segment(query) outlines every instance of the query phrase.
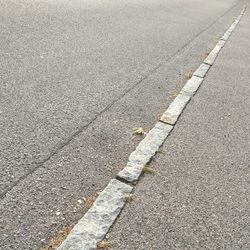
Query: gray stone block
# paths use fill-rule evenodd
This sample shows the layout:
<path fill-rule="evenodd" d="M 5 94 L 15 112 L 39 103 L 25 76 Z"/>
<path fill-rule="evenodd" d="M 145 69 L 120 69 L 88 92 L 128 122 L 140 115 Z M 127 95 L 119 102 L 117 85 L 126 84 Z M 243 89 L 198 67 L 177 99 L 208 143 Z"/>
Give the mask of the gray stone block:
<path fill-rule="evenodd" d="M 228 32 L 232 33 L 236 27 L 237 25 L 238 24 L 234 22 L 230 27 L 228 30 Z"/>
<path fill-rule="evenodd" d="M 156 153 L 159 148 L 163 143 L 172 129 L 173 127 L 170 125 L 165 124 L 160 122 L 158 122 L 153 129 L 151 129 L 144 139 L 140 142 L 135 151 L 131 153 L 126 166 L 123 170 L 119 172 L 117 176 L 129 182 L 133 182 L 138 180 L 143 170 L 143 169 L 151 159 Z"/>
<path fill-rule="evenodd" d="M 225 42 L 224 40 L 219 40 L 219 41 L 214 48 L 207 57 L 204 61 L 204 63 L 211 65 L 213 65 L 214 62 L 218 54 L 223 46 L 224 46 Z"/>
<path fill-rule="evenodd" d="M 129 162 L 128 162 L 125 168 L 118 173 L 117 177 L 121 179 L 125 180 L 132 183 L 137 181 L 142 173 L 143 169 L 146 166 L 143 164 L 132 164 Z"/>
<path fill-rule="evenodd" d="M 221 39 L 222 40 L 227 41 L 229 38 L 231 34 L 234 30 L 239 22 L 242 16 L 243 15 L 239 15 L 238 17 L 229 28 L 225 33 Z"/>
<path fill-rule="evenodd" d="M 200 77 L 194 76 L 189 80 L 188 80 L 184 87 L 182 89 L 180 93 L 184 95 L 188 95 L 190 96 L 194 95 L 194 94 L 197 90 L 203 81 L 205 79 Z M 209 64 L 208 66 L 210 67 Z"/>
<path fill-rule="evenodd" d="M 161 121 L 168 124 L 174 125 L 176 122 L 181 113 L 190 99 L 190 96 L 179 94 L 170 105 L 169 107 L 164 113 L 161 117 L 160 120 Z"/>
<path fill-rule="evenodd" d="M 225 41 L 221 40 L 219 40 L 214 49 L 215 50 L 217 50 L 219 52 L 221 48 L 223 48 L 225 44 Z"/>
<path fill-rule="evenodd" d="M 227 41 L 229 38 L 231 34 L 231 32 L 227 31 L 226 31 L 222 37 L 221 40 Z"/>
<path fill-rule="evenodd" d="M 239 17 L 233 22 L 237 25 L 239 23 L 240 19 L 240 17 Z"/>
<path fill-rule="evenodd" d="M 210 53 L 204 61 L 204 63 L 211 65 L 213 65 L 214 62 L 218 54 L 219 53 L 214 52 L 216 51 L 211 51 Z"/>
<path fill-rule="evenodd" d="M 199 67 L 194 73 L 193 75 L 196 76 L 204 78 L 206 74 L 210 68 L 211 66 L 207 64 L 203 63 L 199 66 Z"/>
<path fill-rule="evenodd" d="M 101 193 L 92 206 L 82 218 L 76 225 L 70 233 L 64 242 L 59 246 L 58 250 L 77 250 L 81 249 L 88 250 L 92 250 L 96 249 L 96 244 L 104 238 L 107 233 L 122 209 L 126 202 L 126 198 L 132 192 L 132 187 L 113 178 L 108 185 Z"/>

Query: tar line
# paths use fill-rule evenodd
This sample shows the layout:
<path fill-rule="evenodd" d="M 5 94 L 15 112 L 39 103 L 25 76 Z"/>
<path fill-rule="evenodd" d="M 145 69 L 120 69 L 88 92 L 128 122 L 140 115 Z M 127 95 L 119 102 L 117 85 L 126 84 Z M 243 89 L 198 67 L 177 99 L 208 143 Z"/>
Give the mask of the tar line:
<path fill-rule="evenodd" d="M 174 127 L 179 117 L 188 103 L 195 94 L 202 83 L 208 72 L 214 63 L 219 53 L 233 32 L 243 15 L 247 6 L 245 1 L 244 6 L 240 14 L 218 42 L 214 48 L 203 62 L 194 73 L 191 79 L 188 80 L 178 95 L 163 114 L 156 124 L 139 144 L 134 152 L 132 152 L 124 169 L 118 173 L 116 179 L 112 179 L 105 189 L 100 194 L 91 207 L 75 226 L 67 237 L 58 248 L 58 250 L 80 250 L 78 249 L 91 250 L 96 249 L 98 242 L 103 240 L 123 208 L 130 197 L 136 184 L 143 173 L 144 168 L 155 155 Z"/>

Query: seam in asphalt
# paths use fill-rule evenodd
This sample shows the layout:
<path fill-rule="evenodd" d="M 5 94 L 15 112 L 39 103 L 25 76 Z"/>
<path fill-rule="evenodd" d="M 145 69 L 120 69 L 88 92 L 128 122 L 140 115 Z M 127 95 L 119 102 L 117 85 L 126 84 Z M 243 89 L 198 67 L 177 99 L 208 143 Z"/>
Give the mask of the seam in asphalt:
<path fill-rule="evenodd" d="M 206 31 L 219 21 L 222 18 L 227 14 L 241 2 L 243 1 L 239 0 L 225 12 L 208 25 L 207 27 L 199 32 L 190 40 L 170 56 L 161 62 L 155 67 L 151 69 L 148 73 L 132 86 L 125 91 L 125 92 L 120 95 L 102 110 L 90 121 L 86 124 L 82 126 L 67 139 L 65 141 L 58 145 L 58 147 L 51 151 L 51 153 L 45 158 L 42 161 L 38 162 L 34 162 L 29 165 L 35 164 L 36 166 L 29 171 L 28 171 L 22 176 L 17 180 L 14 182 L 2 192 L 0 194 L 0 199 L 1 199 L 10 191 L 16 186 L 23 180 L 30 175 L 40 168 L 55 155 L 62 149 L 66 146 L 70 144 L 70 142 L 80 134 L 94 122 L 100 116 L 107 111 L 115 104 L 128 94 L 131 91 L 139 85 L 150 76 L 158 69 L 173 58 L 179 53 L 182 51 L 189 45 L 197 38 Z"/>

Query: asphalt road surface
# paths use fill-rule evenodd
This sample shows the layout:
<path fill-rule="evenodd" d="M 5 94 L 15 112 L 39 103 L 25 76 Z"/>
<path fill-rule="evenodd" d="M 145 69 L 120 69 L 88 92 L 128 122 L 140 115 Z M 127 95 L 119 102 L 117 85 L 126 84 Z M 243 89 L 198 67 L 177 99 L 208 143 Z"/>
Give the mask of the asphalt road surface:
<path fill-rule="evenodd" d="M 64 226 L 75 223 L 88 208 L 77 200 L 103 189 L 114 175 L 125 166 L 128 155 L 135 147 L 140 139 L 132 134 L 132 127 L 143 127 L 150 129 L 184 83 L 187 74 L 197 67 L 238 14 L 244 1 L 232 0 L 130 0 L 126 1 L 116 0 L 103 1 L 89 0 L 0 0 L 0 187 L 0 231 L 0 249 L 38 249 L 60 230 Z"/>
<path fill-rule="evenodd" d="M 250 59 L 249 46 L 250 34 L 249 30 L 250 18 L 250 13 L 248 8 L 242 19 L 223 48 L 198 91 L 188 104 L 172 132 L 161 149 L 162 153 L 155 156 L 150 165 L 155 169 L 154 174 L 143 176 L 135 190 L 135 202 L 126 205 L 109 234 L 109 238 L 114 250 L 143 250 L 147 249 L 158 250 L 201 250 L 205 249 L 250 250 L 250 211 L 249 207 L 250 175 L 250 83 Z"/>

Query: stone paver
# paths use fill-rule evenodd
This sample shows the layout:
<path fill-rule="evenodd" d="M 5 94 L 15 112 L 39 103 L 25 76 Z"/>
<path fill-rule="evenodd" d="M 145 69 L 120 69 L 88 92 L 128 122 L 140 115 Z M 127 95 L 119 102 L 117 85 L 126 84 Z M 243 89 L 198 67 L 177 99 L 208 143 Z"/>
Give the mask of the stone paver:
<path fill-rule="evenodd" d="M 201 64 L 199 68 L 195 71 L 193 75 L 196 76 L 203 78 L 204 78 L 210 67 L 210 65 L 204 63 L 202 64 Z"/>
<path fill-rule="evenodd" d="M 166 111 L 163 114 L 159 120 L 168 124 L 174 125 L 176 122 L 178 118 L 189 101 L 190 100 L 190 96 L 179 94 L 170 105 Z"/>
<path fill-rule="evenodd" d="M 103 239 L 106 234 L 120 212 L 126 202 L 126 199 L 129 195 L 132 190 L 132 187 L 126 184 L 114 179 L 109 184 L 102 192 L 92 206 L 84 216 L 73 229 L 68 237 L 58 249 L 59 250 L 78 250 L 82 249 L 87 250 L 95 250 L 97 243 Z"/>
<path fill-rule="evenodd" d="M 121 171 L 118 173 L 118 177 L 125 180 L 129 182 L 134 182 L 138 180 L 144 168 L 150 160 L 156 153 L 173 128 L 171 125 L 163 124 L 165 123 L 158 122 L 153 129 L 151 129 L 144 139 L 140 142 L 136 149 L 130 156 L 128 160 L 127 166 Z"/>

